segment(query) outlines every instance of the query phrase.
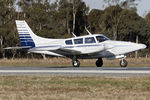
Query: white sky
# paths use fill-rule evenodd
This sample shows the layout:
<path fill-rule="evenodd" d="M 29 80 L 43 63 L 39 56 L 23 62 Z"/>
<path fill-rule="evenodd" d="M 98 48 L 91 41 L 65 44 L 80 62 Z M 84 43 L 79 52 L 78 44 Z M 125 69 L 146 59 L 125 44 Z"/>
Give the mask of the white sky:
<path fill-rule="evenodd" d="M 145 16 L 149 11 L 150 13 L 150 0 L 141 0 L 141 1 L 137 7 L 138 9 L 138 14 L 141 16 Z"/>

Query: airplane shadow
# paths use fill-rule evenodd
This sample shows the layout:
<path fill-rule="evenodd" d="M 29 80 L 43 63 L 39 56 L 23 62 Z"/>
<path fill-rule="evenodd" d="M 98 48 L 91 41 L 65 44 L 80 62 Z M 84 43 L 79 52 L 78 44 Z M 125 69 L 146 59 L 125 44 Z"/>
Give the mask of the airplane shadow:
<path fill-rule="evenodd" d="M 88 68 L 92 69 L 93 68 L 94 69 L 98 67 L 94 66 L 82 66 L 78 67 L 68 66 L 53 66 L 55 67 L 51 66 L 53 67 L 48 66 L 50 67 L 46 67 L 44 68 L 54 69 L 52 68 L 61 69 L 88 69 L 86 68 L 90 69 Z"/>
<path fill-rule="evenodd" d="M 56 66 L 54 67 L 45 67 L 48 68 L 75 68 L 73 67 L 69 66 L 71 67 L 61 66 Z"/>
<path fill-rule="evenodd" d="M 72 69 L 79 70 L 77 69 L 81 70 L 79 69 L 84 70 L 84 69 L 87 70 L 150 70 L 150 67 L 128 67 L 124 68 L 118 67 L 103 67 L 89 66 L 83 66 L 79 67 L 67 66 L 56 66 L 52 67 L 46 67 L 44 68 L 51 69 L 70 69 L 74 70 Z"/>

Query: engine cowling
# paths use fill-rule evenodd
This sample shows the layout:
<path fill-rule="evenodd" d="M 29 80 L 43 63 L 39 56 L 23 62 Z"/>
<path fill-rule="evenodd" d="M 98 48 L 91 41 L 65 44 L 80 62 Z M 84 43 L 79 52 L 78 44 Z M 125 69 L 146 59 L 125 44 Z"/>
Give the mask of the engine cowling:
<path fill-rule="evenodd" d="M 117 59 L 124 58 L 127 56 L 123 55 L 119 55 L 110 57 L 106 58 L 109 60 Z"/>
<path fill-rule="evenodd" d="M 114 48 L 114 45 L 110 44 L 104 44 L 105 51 L 106 50 Z"/>

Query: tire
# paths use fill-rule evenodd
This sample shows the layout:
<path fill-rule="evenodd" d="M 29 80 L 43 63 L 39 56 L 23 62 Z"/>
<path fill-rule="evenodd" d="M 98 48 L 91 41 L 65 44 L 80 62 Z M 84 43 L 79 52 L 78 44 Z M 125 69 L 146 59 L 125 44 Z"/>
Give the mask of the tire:
<path fill-rule="evenodd" d="M 96 62 L 96 66 L 98 67 L 102 67 L 103 66 L 103 62 L 102 58 L 99 58 Z"/>
<path fill-rule="evenodd" d="M 76 60 L 72 62 L 72 65 L 75 67 L 79 67 L 80 66 L 80 62 L 77 60 Z"/>
<path fill-rule="evenodd" d="M 128 63 L 125 59 L 124 59 L 120 61 L 120 66 L 123 67 L 127 67 Z"/>

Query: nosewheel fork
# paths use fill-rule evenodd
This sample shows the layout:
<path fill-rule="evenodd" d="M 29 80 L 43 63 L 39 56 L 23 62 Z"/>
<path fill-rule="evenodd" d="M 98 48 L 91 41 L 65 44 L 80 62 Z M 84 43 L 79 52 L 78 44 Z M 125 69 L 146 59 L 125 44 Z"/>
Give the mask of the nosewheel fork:
<path fill-rule="evenodd" d="M 75 67 L 79 67 L 80 66 L 80 62 L 75 58 L 77 57 L 73 57 L 72 61 L 72 65 Z"/>
<path fill-rule="evenodd" d="M 123 67 L 127 67 L 128 63 L 124 58 L 120 61 L 120 66 Z"/>

